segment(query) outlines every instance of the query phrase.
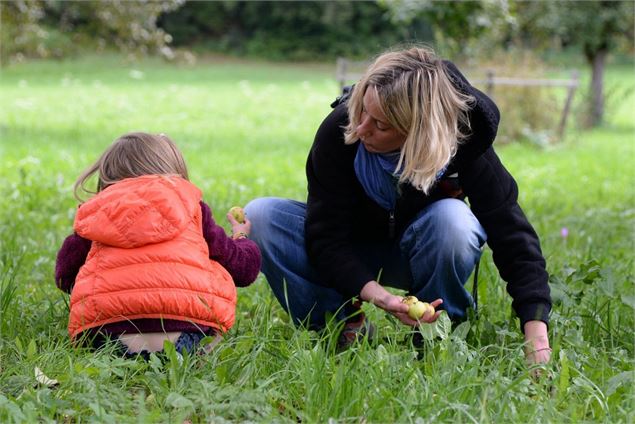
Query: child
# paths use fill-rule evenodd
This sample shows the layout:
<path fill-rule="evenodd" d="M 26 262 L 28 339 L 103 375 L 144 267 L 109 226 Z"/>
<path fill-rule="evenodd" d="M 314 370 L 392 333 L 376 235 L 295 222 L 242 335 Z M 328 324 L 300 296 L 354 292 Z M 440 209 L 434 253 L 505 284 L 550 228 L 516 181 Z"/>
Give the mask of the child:
<path fill-rule="evenodd" d="M 146 358 L 150 352 L 162 350 L 165 339 L 173 342 L 178 351 L 194 352 L 203 337 L 223 334 L 233 326 L 235 317 L 236 286 L 246 286 L 256 280 L 262 259 L 256 244 L 247 238 L 251 225 L 248 219 L 241 223 L 228 213 L 227 218 L 232 226 L 232 238 L 228 237 L 222 227 L 215 224 L 209 207 L 202 199 L 201 191 L 188 181 L 187 169 L 181 153 L 167 136 L 136 132 L 124 135 L 115 141 L 98 160 L 81 175 L 75 184 L 74 195 L 81 201 L 79 191 L 91 192 L 84 187 L 91 176 L 97 173 L 98 181 L 95 196 L 79 206 L 74 224 L 74 233 L 66 238 L 57 256 L 55 276 L 57 287 L 70 294 L 69 334 L 74 341 L 85 335 L 99 348 L 107 339 L 114 339 L 127 357 L 140 354 Z"/>

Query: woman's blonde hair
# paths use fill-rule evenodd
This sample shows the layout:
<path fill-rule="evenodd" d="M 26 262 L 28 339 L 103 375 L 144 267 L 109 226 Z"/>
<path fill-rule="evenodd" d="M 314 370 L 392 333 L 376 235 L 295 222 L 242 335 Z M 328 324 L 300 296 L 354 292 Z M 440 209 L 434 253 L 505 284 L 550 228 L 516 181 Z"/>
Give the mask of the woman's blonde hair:
<path fill-rule="evenodd" d="M 408 182 L 427 193 L 436 181 L 436 176 L 447 164 L 457 151 L 458 145 L 467 135 L 464 131 L 470 129 L 467 113 L 475 97 L 460 92 L 453 84 L 443 61 L 435 55 L 431 49 L 420 47 L 414 47 L 405 50 L 383 53 L 368 68 L 358 84 L 354 88 L 348 103 L 349 124 L 345 129 L 345 144 L 353 144 L 359 139 L 356 129 L 360 123 L 364 94 L 368 88 L 376 89 L 379 105 L 389 124 L 406 137 L 397 167 L 402 170 L 399 181 Z"/>
<path fill-rule="evenodd" d="M 171 139 L 164 134 L 156 135 L 140 132 L 132 132 L 119 137 L 101 156 L 98 160 L 81 174 L 74 185 L 74 195 L 78 200 L 83 201 L 79 192 L 94 194 L 123 179 L 155 174 L 160 175 L 178 175 L 188 180 L 187 168 L 181 153 Z M 98 177 L 96 192 L 86 188 L 88 181 L 96 172 Z"/>

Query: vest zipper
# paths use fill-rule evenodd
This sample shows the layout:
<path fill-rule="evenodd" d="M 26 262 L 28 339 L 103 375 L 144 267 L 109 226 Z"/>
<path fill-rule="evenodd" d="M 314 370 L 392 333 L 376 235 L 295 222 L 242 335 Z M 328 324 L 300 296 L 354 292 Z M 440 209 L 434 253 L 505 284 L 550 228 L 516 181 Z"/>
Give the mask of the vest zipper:
<path fill-rule="evenodd" d="M 392 239 L 395 237 L 395 230 L 396 222 L 395 217 L 395 213 L 394 209 L 389 211 L 388 228 L 389 238 Z"/>

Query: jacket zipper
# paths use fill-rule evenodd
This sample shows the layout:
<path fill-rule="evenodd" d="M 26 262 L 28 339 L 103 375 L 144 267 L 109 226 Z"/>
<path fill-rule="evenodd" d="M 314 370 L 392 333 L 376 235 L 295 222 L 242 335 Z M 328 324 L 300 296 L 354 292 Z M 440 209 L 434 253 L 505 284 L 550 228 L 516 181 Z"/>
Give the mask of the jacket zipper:
<path fill-rule="evenodd" d="M 389 213 L 388 224 L 388 228 L 389 238 L 392 239 L 395 237 L 395 228 L 396 224 L 395 215 L 395 211 L 390 209 Z"/>
<path fill-rule="evenodd" d="M 396 220 L 395 215 L 397 199 L 401 197 L 402 195 L 402 187 L 397 177 L 393 175 L 393 183 L 394 183 L 397 196 L 393 205 L 393 208 L 389 210 L 388 227 L 388 231 L 389 239 L 394 239 L 396 235 Z"/>

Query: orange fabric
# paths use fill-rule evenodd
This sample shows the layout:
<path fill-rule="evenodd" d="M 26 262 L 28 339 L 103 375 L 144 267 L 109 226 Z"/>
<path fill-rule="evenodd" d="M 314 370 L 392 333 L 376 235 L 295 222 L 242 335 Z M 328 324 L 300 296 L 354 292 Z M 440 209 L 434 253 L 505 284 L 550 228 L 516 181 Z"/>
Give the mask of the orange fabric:
<path fill-rule="evenodd" d="M 85 330 L 110 323 L 143 318 L 170 319 L 186 321 L 212 327 L 224 332 L 233 326 L 235 317 L 236 289 L 231 276 L 219 263 L 209 258 L 208 246 L 202 234 L 201 193 L 194 185 L 177 176 L 148 175 L 124 180 L 107 188 L 79 207 L 74 226 L 75 231 L 81 236 L 93 241 L 87 260 L 80 270 L 71 294 L 69 333 L 73 339 Z"/>

